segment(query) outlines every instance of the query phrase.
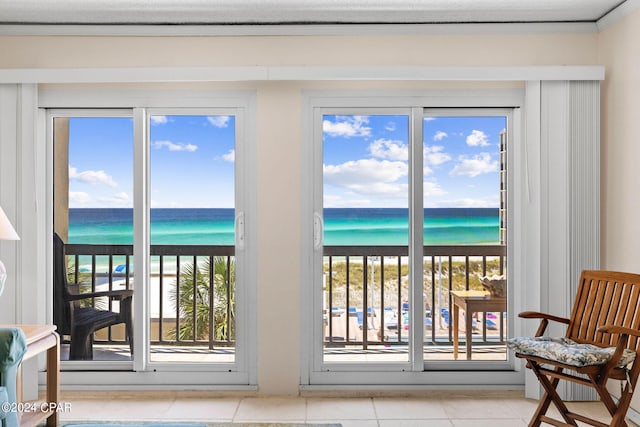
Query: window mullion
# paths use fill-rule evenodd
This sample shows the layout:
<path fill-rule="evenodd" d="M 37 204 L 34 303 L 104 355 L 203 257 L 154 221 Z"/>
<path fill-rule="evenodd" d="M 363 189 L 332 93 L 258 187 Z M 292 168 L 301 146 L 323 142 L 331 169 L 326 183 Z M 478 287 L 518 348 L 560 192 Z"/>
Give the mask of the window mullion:
<path fill-rule="evenodd" d="M 134 263 L 135 267 L 134 274 L 134 314 L 136 318 L 134 325 L 134 371 L 144 371 L 148 369 L 149 356 L 148 345 L 149 322 L 147 302 L 147 294 L 149 277 L 148 272 L 150 234 L 149 173 L 149 149 L 147 111 L 143 108 L 135 108 L 133 112 L 134 124 Z"/>
<path fill-rule="evenodd" d="M 409 190 L 409 260 L 410 270 L 409 285 L 411 302 L 410 357 L 413 371 L 424 371 L 424 366 L 424 320 L 423 281 L 423 243 L 424 239 L 423 228 L 424 221 L 423 198 L 423 157 L 422 128 L 423 108 L 412 108 L 411 115 L 410 135 Z"/>

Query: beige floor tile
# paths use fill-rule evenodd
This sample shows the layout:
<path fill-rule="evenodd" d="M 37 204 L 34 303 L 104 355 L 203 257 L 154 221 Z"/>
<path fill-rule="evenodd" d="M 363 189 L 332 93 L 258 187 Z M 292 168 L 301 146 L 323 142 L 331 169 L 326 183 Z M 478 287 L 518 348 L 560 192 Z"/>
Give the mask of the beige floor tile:
<path fill-rule="evenodd" d="M 104 421 L 108 421 L 147 420 L 151 421 L 158 420 L 164 420 L 175 399 L 168 399 L 140 400 L 133 399 L 129 400 L 113 400 L 105 403 L 106 408 L 110 413 Z"/>
<path fill-rule="evenodd" d="M 229 421 L 233 420 L 241 400 L 240 398 L 217 398 L 213 399 L 205 398 L 199 399 L 177 399 L 166 414 L 168 420 L 201 421 L 218 422 Z"/>
<path fill-rule="evenodd" d="M 453 427 L 526 427 L 527 423 L 520 419 L 454 419 L 452 421 Z"/>
<path fill-rule="evenodd" d="M 567 404 L 567 405 L 571 411 L 588 416 L 607 423 L 610 422 L 611 417 L 605 407 L 601 402 L 571 402 Z"/>
<path fill-rule="evenodd" d="M 493 418 L 502 419 L 506 418 L 511 419 L 519 419 L 520 415 L 510 407 L 505 405 L 498 399 L 442 399 L 443 406 L 448 417 L 452 419 L 495 419 Z"/>
<path fill-rule="evenodd" d="M 174 402 L 174 399 L 134 400 L 101 400 L 89 399 L 85 400 L 80 399 L 68 401 L 71 403 L 71 412 L 63 414 L 60 418 L 67 421 L 81 421 L 85 420 L 102 421 L 130 421 L 153 420 L 161 420 L 166 419 L 167 414 Z"/>
<path fill-rule="evenodd" d="M 96 420 L 105 419 L 112 413 L 107 409 L 104 401 L 92 400 L 66 400 L 70 405 L 70 411 L 58 414 L 61 421 L 75 421 Z"/>
<path fill-rule="evenodd" d="M 538 405 L 538 401 L 533 399 L 520 398 L 518 399 L 501 399 L 502 403 L 518 414 L 518 417 L 525 420 L 529 420 L 535 411 Z"/>
<path fill-rule="evenodd" d="M 309 398 L 307 402 L 307 420 L 313 421 L 324 419 L 350 420 L 357 419 L 367 420 L 376 418 L 373 402 L 371 398 L 354 398 L 348 399 L 326 398 Z"/>
<path fill-rule="evenodd" d="M 400 419 L 402 420 L 379 420 L 379 427 L 451 427 L 453 426 L 449 420 L 418 419 L 412 420 Z"/>
<path fill-rule="evenodd" d="M 125 399 L 107 395 L 102 399 L 74 397 L 64 400 L 71 405 L 71 411 L 60 414 L 60 421 L 122 421 L 134 422 L 141 421 L 246 422 L 342 423 L 343 427 L 515 427 L 526 426 L 537 405 L 537 401 L 523 398 L 500 397 L 479 399 L 458 394 L 445 397 L 369 398 L 303 398 L 178 397 L 173 396 Z M 568 404 L 571 409 L 589 416 L 607 420 L 607 412 L 600 402 L 572 402 Z M 559 419 L 557 411 L 553 406 L 549 410 L 549 415 Z M 630 422 L 630 426 L 638 426 Z"/>
<path fill-rule="evenodd" d="M 411 398 L 375 398 L 373 401 L 378 419 L 446 419 L 447 415 L 445 411 L 441 400 L 437 399 Z"/>
<path fill-rule="evenodd" d="M 374 419 L 370 420 L 337 420 L 339 421 L 333 420 L 319 420 L 309 421 L 307 422 L 320 423 L 338 423 L 342 425 L 342 427 L 379 427 L 378 421 Z"/>
<path fill-rule="evenodd" d="M 304 422 L 306 418 L 306 404 L 305 399 L 297 398 L 246 398 L 241 400 L 233 420 L 235 422 L 255 422 L 259 421 L 274 422 Z"/>

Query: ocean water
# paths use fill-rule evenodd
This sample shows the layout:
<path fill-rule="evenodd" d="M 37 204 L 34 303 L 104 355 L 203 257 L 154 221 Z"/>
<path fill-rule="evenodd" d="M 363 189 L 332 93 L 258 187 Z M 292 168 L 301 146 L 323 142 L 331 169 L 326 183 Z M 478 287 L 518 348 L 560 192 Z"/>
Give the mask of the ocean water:
<path fill-rule="evenodd" d="M 324 210 L 325 233 L 324 238 L 325 245 L 408 245 L 408 210 L 400 208 L 332 208 Z M 234 209 L 151 209 L 151 244 L 234 245 Z M 497 208 L 435 208 L 424 210 L 424 233 L 425 245 L 466 244 L 499 244 L 499 212 Z M 118 244 L 133 244 L 133 209 L 85 209 L 71 208 L 69 212 L 69 243 Z"/>
<path fill-rule="evenodd" d="M 326 245 L 408 245 L 408 209 L 396 208 L 337 208 L 324 210 L 324 240 Z M 424 245 L 467 244 L 499 244 L 499 210 L 488 208 L 432 208 L 424 210 Z"/>

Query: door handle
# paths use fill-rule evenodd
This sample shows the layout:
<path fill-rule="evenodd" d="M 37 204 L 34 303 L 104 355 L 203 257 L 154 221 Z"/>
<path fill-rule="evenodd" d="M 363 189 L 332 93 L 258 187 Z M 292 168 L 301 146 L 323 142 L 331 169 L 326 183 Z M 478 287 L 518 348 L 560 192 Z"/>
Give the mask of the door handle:
<path fill-rule="evenodd" d="M 245 246 L 245 230 L 244 213 L 240 212 L 236 215 L 235 220 L 236 242 L 236 248 L 239 250 L 243 250 Z"/>
<path fill-rule="evenodd" d="M 314 250 L 320 250 L 323 245 L 323 240 L 324 224 L 322 216 L 315 211 L 313 220 L 314 234 L 313 240 Z"/>

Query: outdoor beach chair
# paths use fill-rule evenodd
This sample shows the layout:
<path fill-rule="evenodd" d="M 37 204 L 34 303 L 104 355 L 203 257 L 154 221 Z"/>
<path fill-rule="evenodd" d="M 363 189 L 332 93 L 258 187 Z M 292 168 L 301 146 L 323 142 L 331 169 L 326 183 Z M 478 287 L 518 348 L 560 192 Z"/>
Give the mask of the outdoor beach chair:
<path fill-rule="evenodd" d="M 93 360 L 93 338 L 94 332 L 109 326 L 124 323 L 131 353 L 133 356 L 132 290 L 118 290 L 95 292 L 80 292 L 80 285 L 68 283 L 67 274 L 67 263 L 64 244 L 58 234 L 54 234 L 54 322 L 57 326 L 58 334 L 70 336 L 69 360 Z M 81 305 L 82 300 L 90 300 L 101 297 L 105 297 L 119 301 L 119 312 L 98 309 L 91 305 Z"/>
<path fill-rule="evenodd" d="M 451 328 L 452 324 L 452 319 L 450 318 L 450 314 L 448 309 L 442 306 L 441 311 L 441 315 L 443 320 L 446 327 Z M 477 330 L 478 329 L 478 325 L 476 320 L 472 318 L 472 326 L 473 330 Z"/>
<path fill-rule="evenodd" d="M 640 362 L 637 356 L 640 349 L 640 275 L 636 274 L 602 271 L 584 271 L 581 276 L 577 294 L 570 319 L 537 312 L 522 312 L 519 317 L 542 320 L 534 338 L 515 338 L 508 340 L 508 345 L 516 351 L 516 356 L 525 360 L 537 377 L 545 392 L 528 426 L 539 426 L 542 422 L 559 426 L 577 426 L 576 420 L 595 426 L 627 426 L 625 418 L 640 372 Z M 610 425 L 594 419 L 570 411 L 556 391 L 559 380 L 565 380 L 594 388 L 611 416 Z M 549 320 L 567 325 L 566 335 L 561 338 L 543 337 Z M 611 379 L 620 381 L 620 397 L 616 403 L 607 386 Z M 548 417 L 546 413 L 552 401 L 557 408 L 564 421 Z"/>
<path fill-rule="evenodd" d="M 396 313 L 392 307 L 385 307 L 383 312 L 384 324 L 384 325 L 386 329 L 397 329 L 398 327 L 398 318 L 396 314 Z"/>

